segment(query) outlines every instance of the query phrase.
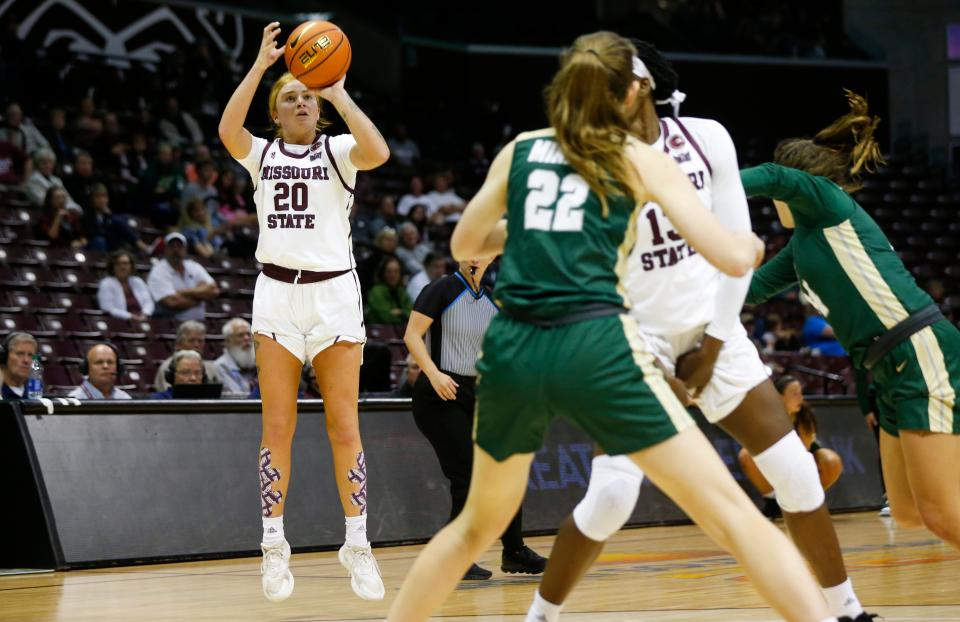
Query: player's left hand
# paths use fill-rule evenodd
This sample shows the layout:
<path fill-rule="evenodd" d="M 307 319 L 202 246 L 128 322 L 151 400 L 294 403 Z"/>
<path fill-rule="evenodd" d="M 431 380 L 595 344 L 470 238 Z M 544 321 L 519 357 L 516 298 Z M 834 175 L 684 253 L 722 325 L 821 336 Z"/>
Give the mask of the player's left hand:
<path fill-rule="evenodd" d="M 684 382 L 695 398 L 699 397 L 701 393 L 712 377 L 715 364 L 719 355 L 723 342 L 706 334 L 700 347 L 679 357 L 676 364 L 676 376 Z"/>

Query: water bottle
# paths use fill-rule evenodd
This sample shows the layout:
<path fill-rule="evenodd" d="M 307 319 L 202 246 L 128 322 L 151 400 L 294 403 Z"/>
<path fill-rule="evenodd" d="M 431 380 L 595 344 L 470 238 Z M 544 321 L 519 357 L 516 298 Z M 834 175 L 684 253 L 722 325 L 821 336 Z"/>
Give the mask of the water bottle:
<path fill-rule="evenodd" d="M 30 374 L 27 383 L 27 398 L 33 400 L 39 400 L 43 395 L 43 369 L 39 354 L 34 354 Z"/>

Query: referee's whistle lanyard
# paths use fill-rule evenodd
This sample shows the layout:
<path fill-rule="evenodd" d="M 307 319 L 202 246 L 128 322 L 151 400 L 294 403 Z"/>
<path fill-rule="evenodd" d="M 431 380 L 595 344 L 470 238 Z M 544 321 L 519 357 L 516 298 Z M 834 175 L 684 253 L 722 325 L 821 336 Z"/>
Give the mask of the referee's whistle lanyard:
<path fill-rule="evenodd" d="M 483 291 L 476 279 L 475 270 L 474 268 L 467 276 L 460 270 L 456 273 L 457 275 L 471 291 L 474 298 L 478 299 L 483 296 Z"/>

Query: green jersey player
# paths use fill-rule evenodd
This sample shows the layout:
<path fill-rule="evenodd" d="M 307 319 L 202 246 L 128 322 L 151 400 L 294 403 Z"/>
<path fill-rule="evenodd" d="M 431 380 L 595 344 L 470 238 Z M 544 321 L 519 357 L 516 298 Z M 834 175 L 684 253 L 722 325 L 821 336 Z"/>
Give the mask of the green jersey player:
<path fill-rule="evenodd" d="M 481 189 L 466 209 L 450 241 L 455 258 L 504 255 L 495 295 L 503 306 L 486 333 L 478 369 L 474 470 L 466 506 L 459 516 L 432 539 L 415 562 L 388 614 L 390 622 L 425 620 L 451 592 L 471 562 L 499 536 L 523 499 L 532 458 L 552 417 L 563 416 L 579 424 L 611 454 L 626 454 L 719 543 L 736 555 L 757 587 L 780 614 L 791 620 L 831 620 L 811 575 L 784 536 L 758 513 L 676 399 L 637 334 L 635 323 L 623 312 L 626 301 L 620 279 L 633 236 L 633 211 L 650 199 L 665 209 L 676 228 L 695 249 L 725 273 L 745 274 L 757 249 L 752 233 L 730 233 L 698 200 L 688 179 L 668 156 L 628 138 L 629 119 L 638 104 L 639 83 L 631 71 L 635 48 L 629 41 L 608 31 L 581 36 L 563 56 L 561 66 L 546 93 L 551 129 L 522 134 L 498 154 Z"/>
<path fill-rule="evenodd" d="M 881 430 L 881 460 L 892 515 L 902 527 L 926 527 L 960 550 L 960 406 L 956 400 L 960 387 L 960 331 L 944 319 L 930 297 L 918 286 L 875 221 L 847 194 L 859 188 L 859 174 L 881 159 L 873 134 L 878 119 L 869 116 L 865 100 L 848 92 L 851 111 L 811 139 L 792 139 L 779 144 L 774 155 L 775 163 L 744 170 L 741 175 L 747 194 L 773 198 L 782 224 L 795 230 L 789 244 L 754 275 L 746 302 L 758 303 L 797 283 L 811 302 L 827 319 L 858 370 L 870 370 L 877 388 Z"/>

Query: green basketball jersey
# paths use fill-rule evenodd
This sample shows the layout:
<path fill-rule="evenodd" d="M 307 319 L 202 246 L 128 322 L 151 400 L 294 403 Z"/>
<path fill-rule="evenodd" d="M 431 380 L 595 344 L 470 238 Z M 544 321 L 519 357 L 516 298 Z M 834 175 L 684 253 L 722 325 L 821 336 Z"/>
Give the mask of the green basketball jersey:
<path fill-rule="evenodd" d="M 507 238 L 494 293 L 499 304 L 508 312 L 512 309 L 544 318 L 553 318 L 578 311 L 585 305 L 601 303 L 626 306 L 627 298 L 619 277 L 625 268 L 627 256 L 635 240 L 634 201 L 626 196 L 608 196 L 608 215 L 603 217 L 599 197 L 591 191 L 587 183 L 566 161 L 551 129 L 522 133 L 516 140 L 508 179 L 507 196 Z"/>
<path fill-rule="evenodd" d="M 918 286 L 875 221 L 842 189 L 827 178 L 811 175 L 802 171 L 769 163 L 740 171 L 746 194 L 769 197 L 787 203 L 795 221 L 795 230 L 788 245 L 754 274 L 747 298 L 748 303 L 762 302 L 798 282 L 813 306 L 822 313 L 833 328 L 837 339 L 851 355 L 856 366 L 861 365 L 866 346 L 875 338 L 912 314 L 933 303 L 932 299 Z"/>

